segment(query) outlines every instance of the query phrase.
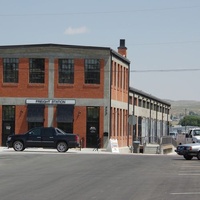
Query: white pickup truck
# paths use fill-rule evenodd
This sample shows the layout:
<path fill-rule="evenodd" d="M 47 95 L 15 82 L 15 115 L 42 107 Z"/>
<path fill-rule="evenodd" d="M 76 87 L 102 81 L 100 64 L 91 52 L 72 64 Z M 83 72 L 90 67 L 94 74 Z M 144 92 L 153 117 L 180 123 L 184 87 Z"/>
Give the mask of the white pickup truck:
<path fill-rule="evenodd" d="M 194 157 L 197 157 L 198 160 L 200 160 L 200 128 L 194 128 L 190 130 L 189 133 L 185 135 L 185 144 L 180 143 L 177 147 L 175 151 L 178 155 L 182 155 L 186 160 L 190 160 Z"/>
<path fill-rule="evenodd" d="M 190 130 L 188 134 L 187 133 L 185 137 L 187 138 L 186 139 L 186 143 L 200 143 L 200 128 L 194 128 Z"/>

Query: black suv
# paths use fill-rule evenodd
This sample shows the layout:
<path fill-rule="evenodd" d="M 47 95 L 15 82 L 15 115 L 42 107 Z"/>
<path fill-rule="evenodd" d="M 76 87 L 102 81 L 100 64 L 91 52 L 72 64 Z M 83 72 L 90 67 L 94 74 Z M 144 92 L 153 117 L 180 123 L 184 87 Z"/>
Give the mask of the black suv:
<path fill-rule="evenodd" d="M 23 134 L 16 134 L 10 135 L 8 136 L 6 144 L 8 148 L 13 147 L 15 151 L 22 151 L 26 148 L 33 147 L 51 148 L 55 148 L 60 152 L 65 152 L 70 148 L 74 148 L 79 147 L 79 137 L 77 134 L 67 133 L 58 128 L 50 127 L 36 127 Z"/>

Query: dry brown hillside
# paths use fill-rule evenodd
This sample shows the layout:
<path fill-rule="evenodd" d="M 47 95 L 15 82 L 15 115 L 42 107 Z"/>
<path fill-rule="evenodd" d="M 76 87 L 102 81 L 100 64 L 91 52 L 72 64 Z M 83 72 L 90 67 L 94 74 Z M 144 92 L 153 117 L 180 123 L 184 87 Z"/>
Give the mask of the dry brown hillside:
<path fill-rule="evenodd" d="M 171 109 L 170 113 L 174 116 L 185 116 L 185 114 L 187 115 L 192 112 L 198 115 L 200 115 L 200 101 L 192 101 L 182 100 L 178 101 L 168 100 L 164 100 L 170 103 L 171 105 Z"/>

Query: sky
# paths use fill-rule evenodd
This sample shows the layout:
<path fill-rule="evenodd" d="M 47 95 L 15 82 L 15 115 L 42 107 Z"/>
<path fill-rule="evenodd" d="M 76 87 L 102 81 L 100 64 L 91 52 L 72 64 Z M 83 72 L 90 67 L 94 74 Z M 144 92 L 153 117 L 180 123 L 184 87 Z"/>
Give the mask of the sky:
<path fill-rule="evenodd" d="M 180 100 L 191 100 L 200 101 L 200 94 L 199 89 L 200 81 L 200 1 L 198 0 L 94 0 L 0 0 L 0 46 L 8 45 L 37 44 L 53 43 L 58 44 L 109 47 L 117 51 L 120 39 L 125 39 L 125 43 L 127 48 L 127 58 L 131 61 L 130 70 L 130 86 L 161 99 Z"/>

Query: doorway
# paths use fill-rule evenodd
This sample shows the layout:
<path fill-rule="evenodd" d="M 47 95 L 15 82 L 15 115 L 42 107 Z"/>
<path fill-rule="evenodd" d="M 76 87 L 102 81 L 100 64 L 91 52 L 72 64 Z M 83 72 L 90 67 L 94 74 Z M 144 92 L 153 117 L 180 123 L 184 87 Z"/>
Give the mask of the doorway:
<path fill-rule="evenodd" d="M 2 106 L 2 146 L 6 146 L 6 142 L 8 135 L 14 134 L 15 130 L 15 106 L 13 105 L 6 105 Z"/>
<path fill-rule="evenodd" d="M 100 111 L 99 107 L 87 107 L 87 124 L 86 143 L 86 147 L 89 148 L 96 148 L 98 144 L 99 140 L 99 111 Z"/>
<path fill-rule="evenodd" d="M 6 141 L 8 136 L 12 134 L 14 134 L 14 130 L 15 124 L 13 121 L 3 121 L 2 126 L 2 146 L 6 146 Z"/>

